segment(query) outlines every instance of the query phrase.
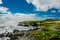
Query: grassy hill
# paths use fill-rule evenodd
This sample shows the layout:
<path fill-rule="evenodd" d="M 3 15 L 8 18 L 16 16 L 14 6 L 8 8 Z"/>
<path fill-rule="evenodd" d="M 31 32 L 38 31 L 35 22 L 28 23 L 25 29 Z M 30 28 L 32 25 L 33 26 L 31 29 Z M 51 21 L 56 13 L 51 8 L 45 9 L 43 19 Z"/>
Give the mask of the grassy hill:
<path fill-rule="evenodd" d="M 30 31 L 29 34 L 30 35 L 34 37 L 35 39 L 33 40 L 60 40 L 60 19 L 48 19 L 44 20 L 30 20 L 22 22 L 26 25 L 27 23 L 27 25 L 31 25 L 31 27 L 33 23 L 33 26 L 40 27 L 44 26 L 44 28 L 40 31 L 36 30 L 34 31 Z"/>

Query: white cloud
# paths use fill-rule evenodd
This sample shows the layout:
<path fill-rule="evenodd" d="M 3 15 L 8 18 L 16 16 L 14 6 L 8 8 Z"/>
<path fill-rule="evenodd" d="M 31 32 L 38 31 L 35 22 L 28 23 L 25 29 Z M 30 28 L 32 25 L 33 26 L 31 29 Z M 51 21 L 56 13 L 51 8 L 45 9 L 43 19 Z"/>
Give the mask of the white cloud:
<path fill-rule="evenodd" d="M 15 25 L 13 24 L 17 23 L 21 21 L 30 20 L 35 20 L 36 15 L 34 14 L 28 14 L 20 13 L 12 14 L 8 13 L 6 14 L 0 14 L 0 24 L 9 25 Z"/>
<path fill-rule="evenodd" d="M 3 4 L 2 0 L 0 0 L 0 4 Z"/>
<path fill-rule="evenodd" d="M 56 8 L 60 8 L 60 0 L 25 0 L 29 3 L 32 3 L 36 8 L 37 11 L 46 11 L 50 8 L 54 8 L 52 7 Z"/>
<path fill-rule="evenodd" d="M 7 13 L 9 9 L 5 7 L 1 6 L 0 7 L 0 12 L 3 13 Z"/>

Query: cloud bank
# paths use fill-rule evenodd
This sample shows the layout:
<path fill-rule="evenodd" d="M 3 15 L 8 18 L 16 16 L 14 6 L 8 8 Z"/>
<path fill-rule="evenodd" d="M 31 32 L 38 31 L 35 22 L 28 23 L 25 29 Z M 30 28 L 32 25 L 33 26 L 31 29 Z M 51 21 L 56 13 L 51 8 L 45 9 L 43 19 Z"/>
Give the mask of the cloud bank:
<path fill-rule="evenodd" d="M 22 21 L 29 20 L 36 20 L 37 17 L 36 14 L 29 14 L 21 13 L 17 13 L 13 14 L 10 10 L 9 12 L 9 9 L 5 7 L 1 7 L 0 5 L 0 13 L 3 13 L 1 14 L 0 15 L 0 25 L 17 25 L 17 23 Z"/>
<path fill-rule="evenodd" d="M 31 3 L 35 6 L 37 11 L 46 11 L 51 8 L 58 8 L 59 10 L 60 6 L 60 0 L 26 0 L 28 4 L 29 3 L 30 4 Z"/>

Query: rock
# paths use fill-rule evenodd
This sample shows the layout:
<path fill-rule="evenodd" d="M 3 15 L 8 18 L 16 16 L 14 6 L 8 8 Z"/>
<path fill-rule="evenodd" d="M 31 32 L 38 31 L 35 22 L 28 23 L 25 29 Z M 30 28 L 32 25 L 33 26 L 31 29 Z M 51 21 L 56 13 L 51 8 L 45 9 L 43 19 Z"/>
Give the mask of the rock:
<path fill-rule="evenodd" d="M 3 32 L 1 35 L 0 33 L 0 37 L 4 37 L 5 36 Z"/>

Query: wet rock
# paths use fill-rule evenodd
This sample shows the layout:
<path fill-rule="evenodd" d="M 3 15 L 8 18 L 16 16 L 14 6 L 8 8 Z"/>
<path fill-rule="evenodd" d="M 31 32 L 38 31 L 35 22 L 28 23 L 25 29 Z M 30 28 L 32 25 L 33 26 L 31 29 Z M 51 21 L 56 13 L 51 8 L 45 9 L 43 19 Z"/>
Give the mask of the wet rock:
<path fill-rule="evenodd" d="M 4 37 L 4 36 L 3 32 L 1 35 L 0 33 L 0 37 Z"/>

